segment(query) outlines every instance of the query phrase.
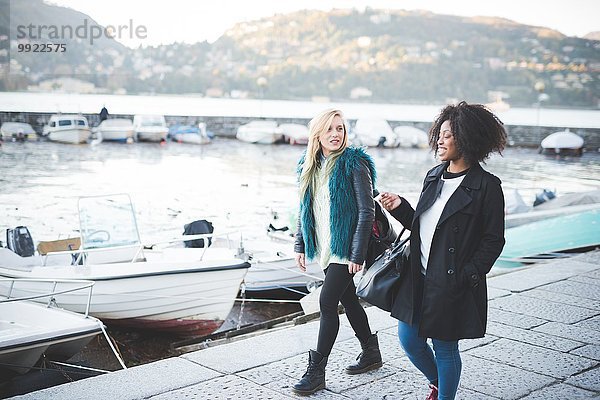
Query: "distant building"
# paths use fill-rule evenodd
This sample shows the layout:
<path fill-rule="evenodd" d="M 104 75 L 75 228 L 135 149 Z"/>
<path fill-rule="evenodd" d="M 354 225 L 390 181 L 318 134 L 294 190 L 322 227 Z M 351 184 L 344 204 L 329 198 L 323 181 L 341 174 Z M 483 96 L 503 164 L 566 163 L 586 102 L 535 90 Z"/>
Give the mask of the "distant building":
<path fill-rule="evenodd" d="M 208 88 L 205 93 L 206 97 L 223 97 L 223 90 L 220 88 L 216 88 L 212 87 L 214 88 Z"/>
<path fill-rule="evenodd" d="M 372 95 L 372 90 L 371 92 L 368 88 L 362 87 L 356 87 L 351 90 L 350 97 L 352 99 L 357 99 L 367 97 L 371 97 Z"/>
<path fill-rule="evenodd" d="M 326 96 L 312 96 L 311 99 L 312 102 L 317 103 L 328 103 L 330 102 L 330 98 Z"/>
<path fill-rule="evenodd" d="M 505 68 L 507 64 L 503 59 L 495 57 L 486 58 L 489 67 L 493 70 L 501 69 L 505 69 Z"/>
<path fill-rule="evenodd" d="M 230 93 L 230 97 L 236 99 L 244 99 L 248 98 L 248 91 L 238 90 L 231 90 Z"/>
<path fill-rule="evenodd" d="M 372 23 L 376 24 L 389 23 L 391 20 L 391 15 L 387 12 L 381 12 L 383 13 L 375 14 L 371 15 L 369 18 Z"/>
<path fill-rule="evenodd" d="M 97 93 L 103 91 L 96 88 L 94 84 L 89 82 L 73 78 L 65 77 L 51 79 L 42 81 L 37 85 L 32 85 L 28 86 L 28 91 L 39 92 L 52 92 L 75 93 L 80 93 L 84 94 L 88 93 Z"/>
<path fill-rule="evenodd" d="M 362 36 L 357 39 L 357 43 L 358 47 L 363 48 L 369 47 L 371 44 L 371 38 L 367 36 Z"/>

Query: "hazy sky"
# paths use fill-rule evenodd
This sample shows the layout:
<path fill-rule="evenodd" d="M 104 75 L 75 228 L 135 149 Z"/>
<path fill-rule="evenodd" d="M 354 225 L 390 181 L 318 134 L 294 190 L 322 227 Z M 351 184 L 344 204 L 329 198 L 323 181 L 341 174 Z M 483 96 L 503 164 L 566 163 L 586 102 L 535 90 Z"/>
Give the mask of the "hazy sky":
<path fill-rule="evenodd" d="M 592 31 L 600 31 L 600 0 L 504 0 L 500 1 L 474 0 L 373 0 L 369 1 L 353 0 L 192 0 L 174 0 L 155 2 L 144 0 L 47 0 L 48 2 L 73 8 L 89 15 L 102 25 L 129 24 L 130 18 L 135 26 L 144 25 L 147 29 L 147 38 L 140 41 L 123 37 L 119 40 L 127 46 L 152 45 L 177 41 L 191 43 L 205 40 L 214 41 L 226 30 L 237 22 L 251 20 L 280 13 L 285 13 L 301 9 L 362 8 L 366 6 L 377 8 L 404 9 L 408 10 L 423 9 L 437 13 L 467 16 L 497 16 L 507 18 L 525 24 L 549 27 L 571 36 L 582 36 Z"/>

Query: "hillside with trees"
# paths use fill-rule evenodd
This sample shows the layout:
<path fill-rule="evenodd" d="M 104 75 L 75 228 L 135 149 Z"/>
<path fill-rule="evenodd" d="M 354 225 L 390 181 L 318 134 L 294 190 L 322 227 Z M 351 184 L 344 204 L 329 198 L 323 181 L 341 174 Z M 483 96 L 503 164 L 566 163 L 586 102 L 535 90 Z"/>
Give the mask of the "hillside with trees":
<path fill-rule="evenodd" d="M 321 97 L 343 101 L 402 103 L 438 103 L 454 99 L 484 102 L 502 98 L 513 106 L 532 106 L 543 92 L 546 106 L 599 108 L 600 43 L 594 34 L 587 38 L 568 37 L 548 28 L 523 25 L 505 19 L 485 17 L 458 17 L 421 11 L 367 10 L 302 11 L 236 24 L 214 43 L 176 44 L 134 49 L 129 49 L 109 39 L 87 46 L 71 46 L 66 57 L 42 63 L 30 55 L 15 53 L 16 41 L 11 39 L 11 74 L 3 73 L 0 90 L 34 90 L 42 82 L 62 76 L 69 76 L 92 83 L 96 92 L 119 93 L 192 93 L 213 96 L 282 99 L 306 99 Z M 41 5 L 41 0 L 23 0 L 30 5 L 17 13 L 24 20 L 31 19 L 27 12 Z M 58 16 L 74 10 L 43 4 Z"/>

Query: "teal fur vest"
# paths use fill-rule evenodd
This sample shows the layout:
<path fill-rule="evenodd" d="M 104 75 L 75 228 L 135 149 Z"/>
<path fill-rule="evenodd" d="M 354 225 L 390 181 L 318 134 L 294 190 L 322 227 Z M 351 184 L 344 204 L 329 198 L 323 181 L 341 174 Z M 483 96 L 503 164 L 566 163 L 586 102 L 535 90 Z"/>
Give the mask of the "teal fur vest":
<path fill-rule="evenodd" d="M 343 258 L 348 259 L 350 255 L 352 239 L 357 225 L 358 215 L 358 207 L 354 192 L 352 175 L 362 162 L 366 163 L 370 171 L 373 187 L 375 187 L 376 174 L 374 161 L 362 148 L 348 147 L 337 160 L 329 178 L 330 206 L 330 223 L 331 241 L 330 246 L 331 254 Z M 314 259 L 316 251 L 315 220 L 312 204 L 312 189 L 309 187 L 300 203 L 300 214 L 301 230 L 304 242 L 305 254 L 308 259 Z M 297 173 L 299 178 L 305 159 L 304 154 L 298 164 Z"/>

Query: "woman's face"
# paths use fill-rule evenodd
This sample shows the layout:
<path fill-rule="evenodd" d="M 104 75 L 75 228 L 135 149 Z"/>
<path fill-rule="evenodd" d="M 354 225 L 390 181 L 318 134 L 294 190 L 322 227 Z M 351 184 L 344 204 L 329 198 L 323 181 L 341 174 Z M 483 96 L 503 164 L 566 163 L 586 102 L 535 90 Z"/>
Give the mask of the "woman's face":
<path fill-rule="evenodd" d="M 438 145 L 437 154 L 441 161 L 453 161 L 457 160 L 461 158 L 455 141 L 454 134 L 451 130 L 450 120 L 446 120 L 441 125 L 439 134 L 437 142 Z"/>
<path fill-rule="evenodd" d="M 344 127 L 342 118 L 340 116 L 336 115 L 333 119 L 330 126 L 326 132 L 320 135 L 319 140 L 323 154 L 327 157 L 333 152 L 339 150 L 342 145 L 344 137 Z"/>

